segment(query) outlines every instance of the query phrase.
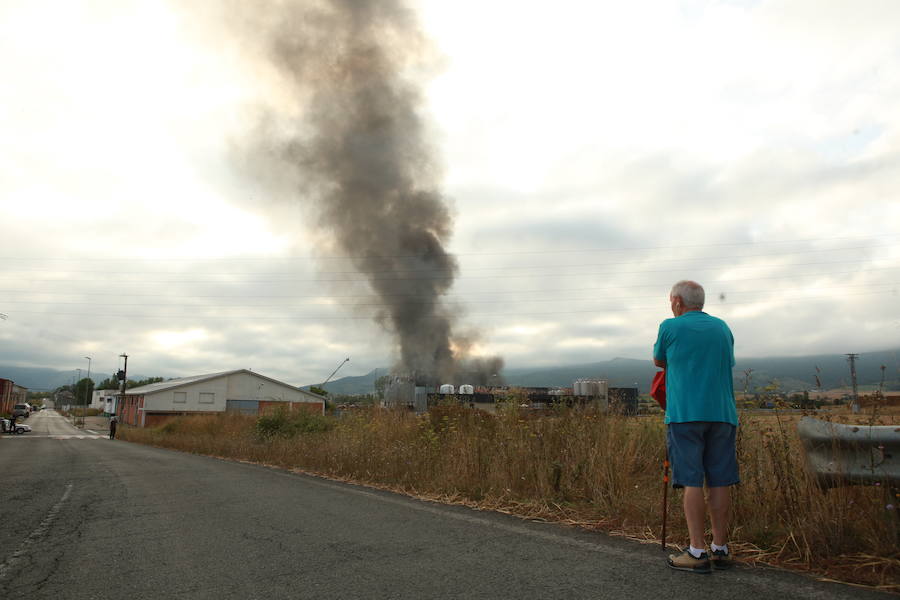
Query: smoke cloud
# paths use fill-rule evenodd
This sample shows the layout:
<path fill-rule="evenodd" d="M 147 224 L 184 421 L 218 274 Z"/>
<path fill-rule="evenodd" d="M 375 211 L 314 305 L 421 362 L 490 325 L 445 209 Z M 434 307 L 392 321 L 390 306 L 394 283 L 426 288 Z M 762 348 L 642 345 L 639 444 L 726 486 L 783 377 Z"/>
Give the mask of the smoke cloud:
<path fill-rule="evenodd" d="M 442 300 L 458 273 L 458 263 L 445 247 L 452 234 L 453 218 L 440 188 L 441 170 L 427 141 L 426 128 L 421 115 L 422 95 L 419 80 L 429 49 L 412 13 L 399 1 L 332 0 L 318 3 L 304 2 L 277 3 L 264 13 L 269 21 L 253 28 L 263 37 L 268 58 L 288 85 L 296 110 L 292 117 L 282 113 L 267 115 L 255 141 L 266 161 L 278 160 L 294 183 L 296 195 L 315 204 L 318 225 L 328 230 L 336 250 L 348 256 L 384 306 L 374 318 L 396 337 L 400 363 L 394 368 L 434 382 L 450 382 L 462 377 L 484 380 L 502 369 L 502 359 L 466 360 L 467 341 L 455 342 L 453 328 L 456 315 Z"/>

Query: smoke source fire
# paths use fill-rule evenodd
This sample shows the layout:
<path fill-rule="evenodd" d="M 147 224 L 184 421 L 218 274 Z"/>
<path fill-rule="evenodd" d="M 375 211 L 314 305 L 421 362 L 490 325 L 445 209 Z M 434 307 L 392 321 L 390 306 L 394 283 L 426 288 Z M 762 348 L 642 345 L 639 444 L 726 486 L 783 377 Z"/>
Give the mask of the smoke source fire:
<path fill-rule="evenodd" d="M 319 225 L 331 232 L 336 249 L 349 256 L 383 306 L 375 319 L 397 339 L 399 362 L 394 369 L 433 382 L 483 383 L 494 382 L 504 363 L 499 357 L 469 359 L 454 338 L 455 313 L 443 300 L 459 271 L 457 260 L 444 249 L 452 233 L 452 216 L 439 189 L 441 173 L 427 141 L 420 111 L 422 94 L 416 73 L 429 49 L 412 13 L 398 0 L 335 0 L 316 2 L 274 2 L 269 10 L 254 4 L 255 18 L 266 15 L 267 22 L 254 24 L 255 35 L 264 37 L 266 51 L 301 108 L 291 117 L 281 114 L 268 114 L 257 144 L 266 160 L 280 161 L 292 173 L 298 197 L 316 204 Z"/>

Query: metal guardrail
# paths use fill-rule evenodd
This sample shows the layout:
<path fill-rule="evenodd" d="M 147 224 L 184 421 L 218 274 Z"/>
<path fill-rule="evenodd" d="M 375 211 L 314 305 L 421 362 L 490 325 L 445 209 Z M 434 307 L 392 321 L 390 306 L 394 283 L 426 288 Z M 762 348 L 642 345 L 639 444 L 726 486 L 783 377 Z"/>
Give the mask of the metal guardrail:
<path fill-rule="evenodd" d="M 818 483 L 824 487 L 881 483 L 893 487 L 900 487 L 900 426 L 865 426 L 834 423 L 804 416 L 798 424 L 798 433 L 803 443 L 808 465 L 817 478 Z"/>

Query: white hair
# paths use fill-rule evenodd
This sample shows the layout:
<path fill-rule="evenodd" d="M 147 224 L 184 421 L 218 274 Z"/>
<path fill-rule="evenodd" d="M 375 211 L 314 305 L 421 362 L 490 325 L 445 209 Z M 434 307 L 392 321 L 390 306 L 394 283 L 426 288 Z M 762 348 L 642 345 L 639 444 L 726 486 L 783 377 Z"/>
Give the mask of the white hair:
<path fill-rule="evenodd" d="M 680 297 L 685 308 L 702 310 L 705 302 L 705 293 L 703 287 L 694 281 L 687 280 L 683 280 L 676 283 L 672 288 L 670 293 L 671 297 Z"/>

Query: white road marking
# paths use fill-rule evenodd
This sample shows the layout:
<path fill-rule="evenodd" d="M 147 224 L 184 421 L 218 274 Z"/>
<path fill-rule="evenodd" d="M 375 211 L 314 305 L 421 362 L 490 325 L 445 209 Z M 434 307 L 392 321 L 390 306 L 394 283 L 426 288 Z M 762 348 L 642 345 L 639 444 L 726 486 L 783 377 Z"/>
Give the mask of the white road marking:
<path fill-rule="evenodd" d="M 96 435 L 61 434 L 41 434 L 28 433 L 21 435 L 4 435 L 0 440 L 9 439 L 9 440 L 40 439 L 68 440 L 73 439 L 105 439 L 108 437 L 100 434 Z"/>
<path fill-rule="evenodd" d="M 21 561 L 23 556 L 30 546 L 45 536 L 51 524 L 69 497 L 73 486 L 72 482 L 66 485 L 65 491 L 62 497 L 51 509 L 35 530 L 28 536 L 17 551 L 10 556 L 7 560 L 0 564 L 0 580 L 1 582 L 17 563 Z"/>

